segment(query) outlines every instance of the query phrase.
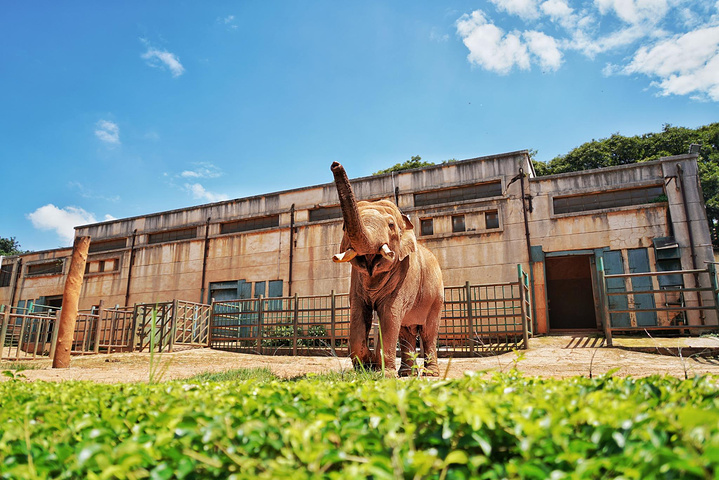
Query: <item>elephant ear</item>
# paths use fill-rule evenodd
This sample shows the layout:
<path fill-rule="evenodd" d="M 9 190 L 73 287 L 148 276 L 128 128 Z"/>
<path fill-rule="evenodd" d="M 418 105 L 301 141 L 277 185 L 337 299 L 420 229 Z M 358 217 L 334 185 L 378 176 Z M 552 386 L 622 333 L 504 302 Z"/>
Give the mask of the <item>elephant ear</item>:
<path fill-rule="evenodd" d="M 414 231 L 414 226 L 408 216 L 402 213 L 402 218 L 404 222 L 404 227 L 401 234 L 399 252 L 399 261 L 403 260 L 411 253 L 415 252 L 417 249 L 416 237 Z"/>

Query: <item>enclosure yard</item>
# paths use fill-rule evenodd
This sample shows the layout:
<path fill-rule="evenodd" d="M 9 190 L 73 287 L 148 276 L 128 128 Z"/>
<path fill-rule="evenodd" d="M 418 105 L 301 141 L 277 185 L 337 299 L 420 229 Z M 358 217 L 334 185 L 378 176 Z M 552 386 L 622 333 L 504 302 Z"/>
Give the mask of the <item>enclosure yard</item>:
<path fill-rule="evenodd" d="M 603 348 L 603 338 L 560 336 L 550 336 L 530 339 L 530 348 L 495 356 L 467 358 L 440 358 L 440 372 L 448 378 L 460 378 L 468 371 L 497 371 L 506 372 L 514 368 L 528 376 L 563 378 L 575 376 L 595 376 L 616 369 L 613 375 L 642 377 L 657 374 L 667 374 L 681 378 L 704 374 L 719 375 L 719 337 L 660 338 L 650 339 L 615 339 L 615 348 Z M 21 373 L 29 380 L 62 381 L 67 380 L 84 380 L 107 383 L 132 382 L 147 382 L 150 378 L 150 360 L 154 362 L 154 380 L 167 380 L 187 378 L 200 373 L 224 371 L 241 368 L 269 367 L 275 375 L 286 378 L 351 369 L 349 358 L 334 356 L 274 356 L 236 353 L 203 348 L 151 355 L 147 353 L 130 353 L 104 354 L 73 357 L 70 369 L 50 369 L 50 359 L 27 361 L 19 364 L 31 367 Z M 4 362 L 0 364 L 0 371 L 16 368 L 18 364 Z M 628 348 L 645 350 L 640 352 Z"/>

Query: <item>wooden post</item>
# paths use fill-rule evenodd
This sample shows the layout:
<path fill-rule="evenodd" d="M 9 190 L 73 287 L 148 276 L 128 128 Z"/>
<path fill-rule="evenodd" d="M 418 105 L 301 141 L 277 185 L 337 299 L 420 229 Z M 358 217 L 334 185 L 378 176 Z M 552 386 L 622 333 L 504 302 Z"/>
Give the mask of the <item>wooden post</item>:
<path fill-rule="evenodd" d="M 61 311 L 57 346 L 53 360 L 53 368 L 67 368 L 70 364 L 71 351 L 75 327 L 77 319 L 79 301 L 90 242 L 90 236 L 84 236 L 75 238 L 70 266 L 63 293 L 63 307 Z"/>
<path fill-rule="evenodd" d="M 607 343 L 606 347 L 612 347 L 613 345 L 611 327 L 611 313 L 610 313 L 607 287 L 603 262 L 603 258 L 600 257 L 597 262 L 598 270 L 600 295 L 602 306 L 601 310 L 602 312 L 602 320 L 605 337 Z"/>

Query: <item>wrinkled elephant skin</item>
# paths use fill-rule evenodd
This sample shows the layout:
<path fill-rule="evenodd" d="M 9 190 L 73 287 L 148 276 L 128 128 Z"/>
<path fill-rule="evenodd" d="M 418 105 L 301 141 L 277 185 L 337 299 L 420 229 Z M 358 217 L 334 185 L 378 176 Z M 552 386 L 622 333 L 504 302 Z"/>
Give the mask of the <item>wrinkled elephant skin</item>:
<path fill-rule="evenodd" d="M 335 161 L 331 168 L 334 176 L 344 220 L 344 231 L 339 253 L 333 256 L 333 262 L 351 264 L 350 308 L 350 355 L 356 368 L 384 368 L 387 375 L 396 376 L 396 345 L 400 341 L 401 361 L 399 375 L 412 374 L 417 335 L 422 339 L 425 355 L 423 373 L 435 376 L 439 374 L 437 359 L 437 337 L 443 304 L 444 290 L 441 270 L 435 256 L 423 246 L 417 243 L 412 222 L 391 201 L 381 200 L 372 202 L 356 201 L 344 168 Z M 368 335 L 371 328 L 373 311 L 378 313 L 382 346 L 372 354 L 368 347 Z"/>

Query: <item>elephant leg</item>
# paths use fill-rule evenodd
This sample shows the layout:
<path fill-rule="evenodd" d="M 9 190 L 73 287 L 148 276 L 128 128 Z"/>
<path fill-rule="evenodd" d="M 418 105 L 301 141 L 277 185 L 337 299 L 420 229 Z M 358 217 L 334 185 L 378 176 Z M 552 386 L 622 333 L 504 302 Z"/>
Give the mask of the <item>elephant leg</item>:
<path fill-rule="evenodd" d="M 356 300 L 351 302 L 350 311 L 350 328 L 349 335 L 350 357 L 356 370 L 373 369 L 372 355 L 368 347 L 368 336 L 371 325 L 372 317 L 372 309 Z"/>
<path fill-rule="evenodd" d="M 399 376 L 409 376 L 413 374 L 413 367 L 416 368 L 416 352 L 417 330 L 417 326 L 401 326 L 399 334 L 399 341 L 401 356 L 401 362 L 399 372 Z"/>
<path fill-rule="evenodd" d="M 425 325 L 420 328 L 420 336 L 422 340 L 424 348 L 424 365 L 423 374 L 429 376 L 439 376 L 439 372 L 437 348 L 437 339 L 443 302 L 439 301 L 431 306 Z"/>
<path fill-rule="evenodd" d="M 399 328 L 392 326 L 393 320 L 384 321 L 380 315 L 380 332 L 382 347 L 381 352 L 378 348 L 375 360 L 379 368 L 384 367 L 384 373 L 386 377 L 397 377 L 396 366 L 396 351 L 399 334 Z"/>

